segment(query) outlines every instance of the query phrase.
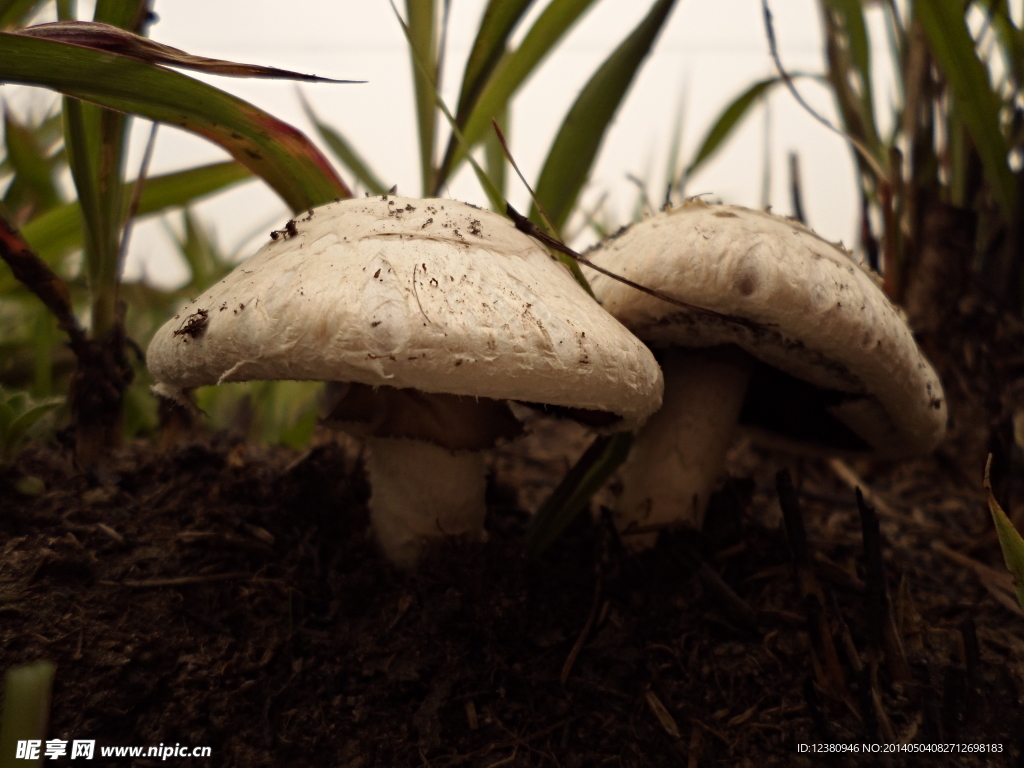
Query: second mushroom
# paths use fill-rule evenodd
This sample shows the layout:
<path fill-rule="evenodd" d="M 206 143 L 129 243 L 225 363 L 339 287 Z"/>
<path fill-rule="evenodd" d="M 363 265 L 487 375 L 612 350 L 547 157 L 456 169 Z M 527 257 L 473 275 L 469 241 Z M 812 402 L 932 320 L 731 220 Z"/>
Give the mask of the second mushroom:
<path fill-rule="evenodd" d="M 623 485 L 616 512 L 618 527 L 632 549 L 651 545 L 659 529 L 677 524 L 699 528 L 738 425 L 776 443 L 803 451 L 898 458 L 930 452 L 944 435 L 947 417 L 941 383 L 917 346 L 899 310 L 885 298 L 874 277 L 854 262 L 850 254 L 796 222 L 763 212 L 691 200 L 628 229 L 587 254 L 598 265 L 716 315 L 691 312 L 597 274 L 590 280 L 601 304 L 655 350 L 665 376 L 664 406 L 640 431 L 621 474 Z"/>

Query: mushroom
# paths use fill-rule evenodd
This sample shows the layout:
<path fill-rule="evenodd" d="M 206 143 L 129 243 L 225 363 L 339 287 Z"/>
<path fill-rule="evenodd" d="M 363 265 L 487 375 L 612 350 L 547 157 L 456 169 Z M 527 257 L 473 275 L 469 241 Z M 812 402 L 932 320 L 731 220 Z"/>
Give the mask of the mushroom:
<path fill-rule="evenodd" d="M 580 415 L 603 418 L 608 429 L 634 429 L 661 405 L 662 374 L 651 352 L 582 290 L 564 267 L 505 218 L 453 200 L 420 200 L 385 195 L 326 204 L 272 235 L 272 240 L 160 329 L 146 354 L 158 394 L 183 402 L 186 391 L 199 386 L 259 379 L 318 380 L 332 382 L 329 420 L 366 439 L 371 451 L 366 466 L 371 488 L 371 525 L 386 554 L 399 565 L 412 566 L 429 538 L 458 534 L 483 535 L 485 474 L 484 449 L 520 430 L 505 400 L 563 406 Z"/>
<path fill-rule="evenodd" d="M 623 485 L 616 512 L 618 526 L 634 550 L 653 544 L 657 529 L 675 524 L 699 527 L 738 424 L 772 443 L 809 452 L 898 458 L 930 452 L 942 439 L 947 418 L 941 383 L 919 349 L 900 312 L 883 294 L 876 279 L 854 262 L 850 254 L 793 220 L 735 206 L 707 204 L 694 199 L 642 222 L 599 245 L 587 256 L 600 266 L 710 312 L 688 311 L 597 274 L 591 282 L 600 303 L 655 351 L 665 375 L 664 408 L 641 429 L 621 473 Z"/>

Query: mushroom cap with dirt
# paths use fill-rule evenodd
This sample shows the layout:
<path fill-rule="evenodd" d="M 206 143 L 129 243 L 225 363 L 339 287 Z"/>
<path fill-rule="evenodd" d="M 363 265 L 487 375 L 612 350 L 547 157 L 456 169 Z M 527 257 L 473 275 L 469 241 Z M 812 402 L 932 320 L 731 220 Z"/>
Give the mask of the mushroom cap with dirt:
<path fill-rule="evenodd" d="M 665 375 L 664 407 L 641 431 L 624 468 L 617 513 L 619 529 L 640 532 L 626 539 L 636 548 L 651 545 L 659 527 L 677 524 L 699 527 L 738 424 L 772 442 L 798 451 L 897 458 L 924 454 L 935 448 L 944 434 L 947 418 L 942 387 L 934 370 L 921 353 L 901 313 L 884 295 L 875 277 L 856 263 L 848 252 L 795 221 L 747 208 L 690 200 L 634 226 L 599 245 L 587 255 L 596 264 L 710 313 L 691 312 L 597 274 L 591 284 L 602 305 L 655 351 Z"/>
<path fill-rule="evenodd" d="M 317 208 L 287 226 L 252 257 L 195 300 L 157 332 L 146 355 L 159 394 L 182 401 L 186 391 L 199 386 L 253 380 L 315 380 L 332 382 L 331 420 L 368 440 L 371 522 L 381 545 L 392 560 L 407 567 L 416 561 L 427 539 L 445 534 L 483 534 L 485 465 L 481 450 L 518 433 L 519 425 L 505 401 L 552 405 L 611 429 L 634 429 L 661 405 L 662 375 L 651 352 L 583 290 L 560 263 L 502 216 L 457 201 L 384 196 L 340 201 Z"/>

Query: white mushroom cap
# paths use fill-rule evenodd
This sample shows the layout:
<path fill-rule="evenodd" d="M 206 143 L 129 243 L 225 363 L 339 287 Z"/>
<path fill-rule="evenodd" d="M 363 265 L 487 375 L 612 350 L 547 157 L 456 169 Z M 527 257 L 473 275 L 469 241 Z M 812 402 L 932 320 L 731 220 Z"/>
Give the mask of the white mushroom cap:
<path fill-rule="evenodd" d="M 735 318 L 731 320 L 690 312 L 599 275 L 589 278 L 603 306 L 653 348 L 737 345 L 765 364 L 755 370 L 740 422 L 766 416 L 761 428 L 793 443 L 897 458 L 931 451 L 943 437 L 947 416 L 942 388 L 936 374 L 919 350 L 899 310 L 887 300 L 875 280 L 844 251 L 795 221 L 735 206 L 710 205 L 694 200 L 636 225 L 588 254 L 596 264 L 688 303 Z M 807 413 L 813 409 L 830 422 L 825 430 L 810 428 Z M 791 408 L 770 401 L 776 393 L 790 399 Z"/>
<path fill-rule="evenodd" d="M 595 302 L 545 250 L 499 215 L 451 200 L 423 200 L 386 196 L 342 201 L 320 207 L 295 222 L 295 235 L 285 232 L 195 300 L 156 333 L 147 353 L 148 365 L 163 393 L 224 382 L 275 379 L 339 381 L 499 399 L 510 399 L 615 413 L 623 420 L 616 428 L 628 429 L 641 423 L 661 405 L 662 373 L 649 350 Z"/>

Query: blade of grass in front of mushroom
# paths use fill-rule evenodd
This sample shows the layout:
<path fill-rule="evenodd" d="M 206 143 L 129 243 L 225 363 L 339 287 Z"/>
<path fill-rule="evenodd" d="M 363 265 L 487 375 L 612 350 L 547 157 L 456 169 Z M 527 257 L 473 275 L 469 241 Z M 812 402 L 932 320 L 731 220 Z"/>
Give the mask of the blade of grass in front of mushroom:
<path fill-rule="evenodd" d="M 439 184 L 450 178 L 461 162 L 467 158 L 470 149 L 483 140 L 490 128 L 492 118 L 500 113 L 519 88 L 595 0 L 552 0 L 538 17 L 517 48 L 501 57 L 491 73 L 460 130 L 463 138 L 457 142 L 460 146 L 455 150 L 452 160 L 441 168 L 437 178 Z"/>
<path fill-rule="evenodd" d="M 46 87 L 108 108 L 181 127 L 218 143 L 251 171 L 265 180 L 294 211 L 305 210 L 337 198 L 350 196 L 350 192 L 321 153 L 296 129 L 234 96 L 185 75 L 127 57 L 24 35 L 0 33 L 0 81 Z"/>
<path fill-rule="evenodd" d="M 606 436 L 597 436 L 532 518 L 525 534 L 524 547 L 528 556 L 534 557 L 539 555 L 556 540 L 577 515 L 586 507 L 592 497 L 614 473 L 627 457 L 633 440 L 632 432 L 624 432 Z"/>
<path fill-rule="evenodd" d="M 549 151 L 536 185 L 536 198 L 548 213 L 555 232 L 560 231 L 574 208 L 580 192 L 588 177 L 607 129 L 675 4 L 675 0 L 655 0 L 645 17 L 602 64 L 587 82 L 567 114 Z M 542 220 L 536 203 L 528 218 L 539 224 Z"/>
<path fill-rule="evenodd" d="M 367 163 L 337 129 L 321 121 L 301 90 L 297 90 L 298 97 L 308 119 L 312 124 L 321 138 L 332 152 L 337 160 L 350 171 L 368 191 L 375 195 L 382 195 L 389 189 L 380 180 Z"/>
<path fill-rule="evenodd" d="M 985 469 L 984 484 L 987 495 L 989 509 L 992 516 L 1006 565 L 1013 578 L 1018 601 L 1024 610 L 1024 539 L 1016 529 L 995 498 L 993 494 L 990 478 L 990 473 L 992 458 L 989 454 Z"/>

